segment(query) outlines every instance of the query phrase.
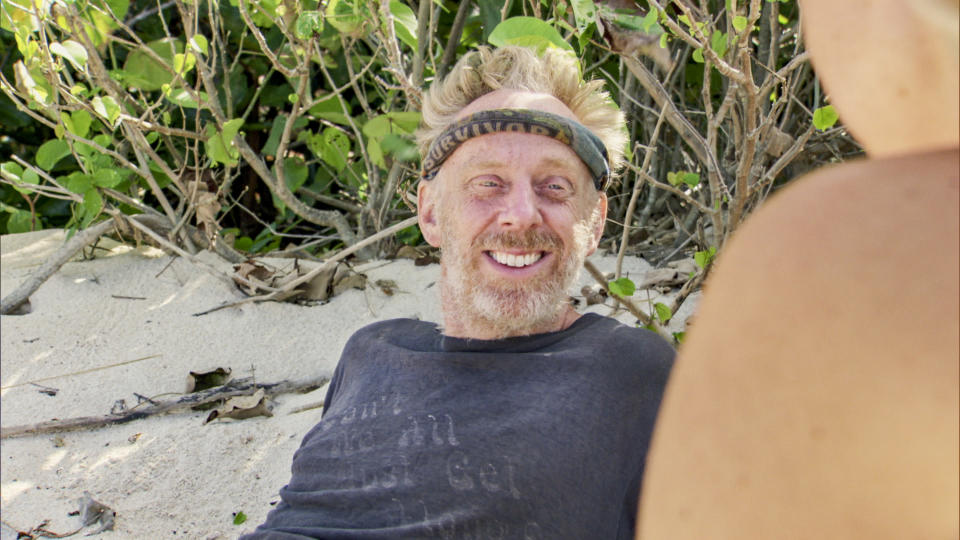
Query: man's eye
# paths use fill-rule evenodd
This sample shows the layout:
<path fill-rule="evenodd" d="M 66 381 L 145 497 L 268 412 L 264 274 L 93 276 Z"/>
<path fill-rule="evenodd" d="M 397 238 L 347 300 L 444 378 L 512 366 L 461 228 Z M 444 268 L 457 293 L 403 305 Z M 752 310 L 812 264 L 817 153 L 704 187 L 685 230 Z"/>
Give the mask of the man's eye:
<path fill-rule="evenodd" d="M 563 194 L 571 191 L 571 187 L 569 183 L 562 179 L 551 179 L 543 184 L 543 188 L 547 191 L 554 195 Z"/>
<path fill-rule="evenodd" d="M 502 182 L 498 179 L 494 177 L 482 177 L 475 180 L 475 184 L 479 187 L 488 188 L 497 188 L 501 186 Z"/>

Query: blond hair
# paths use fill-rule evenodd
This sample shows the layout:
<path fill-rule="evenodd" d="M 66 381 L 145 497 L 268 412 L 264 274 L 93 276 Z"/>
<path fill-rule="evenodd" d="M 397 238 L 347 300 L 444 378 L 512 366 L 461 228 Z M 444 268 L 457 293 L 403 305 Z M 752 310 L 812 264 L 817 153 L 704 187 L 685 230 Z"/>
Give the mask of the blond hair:
<path fill-rule="evenodd" d="M 615 172 L 622 166 L 624 149 L 627 139 L 624 117 L 603 87 L 603 80 L 583 81 L 576 59 L 567 53 L 556 49 L 547 49 L 541 56 L 526 47 L 508 46 L 495 49 L 481 47 L 461 58 L 447 77 L 432 85 L 424 97 L 422 107 L 422 123 L 417 132 L 417 140 L 422 156 L 445 128 L 451 124 L 459 111 L 481 96 L 499 89 L 521 90 L 552 95 L 568 107 L 582 124 L 599 137 L 607 148 L 611 172 Z"/>

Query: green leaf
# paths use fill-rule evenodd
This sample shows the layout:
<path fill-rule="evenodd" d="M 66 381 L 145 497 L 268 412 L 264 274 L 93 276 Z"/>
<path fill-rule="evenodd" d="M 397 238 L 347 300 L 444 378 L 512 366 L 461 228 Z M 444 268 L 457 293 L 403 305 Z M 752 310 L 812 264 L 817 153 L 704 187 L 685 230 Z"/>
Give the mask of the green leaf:
<path fill-rule="evenodd" d="M 175 55 L 183 52 L 184 47 L 182 42 L 172 37 L 168 37 L 147 43 L 146 47 L 153 51 L 160 60 L 160 62 L 142 48 L 134 50 L 128 55 L 123 67 L 124 81 L 125 85 L 147 91 L 160 90 L 164 84 L 170 84 L 174 79 L 173 67 Z"/>
<path fill-rule="evenodd" d="M 261 154 L 267 156 L 275 156 L 278 145 L 287 119 L 287 115 L 279 114 L 274 118 L 269 132 L 268 139 L 261 150 Z"/>
<path fill-rule="evenodd" d="M 305 11 L 300 14 L 294 26 L 294 33 L 297 38 L 302 39 L 309 39 L 312 35 L 321 33 L 323 28 L 323 22 L 319 11 L 314 10 L 312 11 Z"/>
<path fill-rule="evenodd" d="M 13 234 L 33 231 L 33 221 L 31 213 L 29 211 L 21 210 L 17 210 L 11 214 L 6 225 L 7 233 Z M 38 230 L 42 228 L 38 219 L 37 222 Z"/>
<path fill-rule="evenodd" d="M 195 51 L 205 55 L 208 53 L 208 40 L 204 35 L 200 34 L 195 34 L 191 39 L 189 43 L 190 47 Z"/>
<path fill-rule="evenodd" d="M 391 112 L 377 116 L 368 121 L 362 128 L 362 133 L 371 139 L 381 138 L 388 134 L 413 134 L 420 122 L 420 113 L 416 112 Z"/>
<path fill-rule="evenodd" d="M 366 149 L 371 161 L 382 169 L 387 169 L 384 157 L 384 152 L 378 140 L 376 139 L 372 139 L 367 142 Z"/>
<path fill-rule="evenodd" d="M 624 297 L 632 296 L 636 290 L 636 286 L 634 282 L 628 278 L 622 277 L 608 283 L 608 287 L 611 293 L 617 296 Z"/>
<path fill-rule="evenodd" d="M 725 55 L 728 49 L 728 41 L 727 36 L 724 32 L 716 31 L 711 35 L 711 47 L 717 54 L 721 58 Z"/>
<path fill-rule="evenodd" d="M 403 243 L 407 245 L 415 246 L 421 243 L 423 239 L 419 226 L 413 225 L 397 232 L 396 237 Z"/>
<path fill-rule="evenodd" d="M 70 154 L 70 148 L 67 142 L 59 139 L 52 139 L 42 144 L 38 149 L 35 157 L 37 165 L 45 171 L 49 171 L 63 158 Z"/>
<path fill-rule="evenodd" d="M 173 64 L 174 70 L 182 75 L 187 73 L 195 67 L 196 61 L 196 57 L 191 53 L 187 53 L 181 54 L 179 53 L 174 55 Z"/>
<path fill-rule="evenodd" d="M 647 33 L 651 33 L 651 31 L 657 23 L 658 19 L 658 11 L 655 9 L 650 9 L 645 17 L 643 17 L 641 24 L 641 30 Z"/>
<path fill-rule="evenodd" d="M 0 177 L 15 181 L 21 181 L 24 170 L 18 163 L 11 161 L 7 161 L 0 165 Z"/>
<path fill-rule="evenodd" d="M 320 158 L 334 168 L 338 172 L 342 172 L 347 164 L 347 156 L 351 147 L 350 141 L 346 134 L 335 128 L 331 127 L 327 127 L 322 134 L 323 148 Z"/>
<path fill-rule="evenodd" d="M 410 140 L 398 134 L 388 134 L 383 137 L 381 144 L 382 149 L 399 160 L 409 162 L 414 161 L 420 156 L 416 145 Z"/>
<path fill-rule="evenodd" d="M 741 32 L 747 27 L 748 19 L 743 16 L 735 16 L 732 21 L 732 25 L 737 32 Z"/>
<path fill-rule="evenodd" d="M 198 108 L 200 105 L 194 98 L 188 90 L 182 88 L 171 90 L 165 97 L 174 104 L 186 108 Z M 198 94 L 201 100 L 206 104 L 209 100 L 209 96 L 205 92 L 201 91 Z"/>
<path fill-rule="evenodd" d="M 816 109 L 813 115 L 813 124 L 815 128 L 822 131 L 830 128 L 835 125 L 835 124 L 840 117 L 832 105 L 827 105 L 827 106 Z"/>
<path fill-rule="evenodd" d="M 114 169 L 102 169 L 93 173 L 93 184 L 100 187 L 111 188 L 115 187 L 123 181 L 123 177 Z"/>
<path fill-rule="evenodd" d="M 674 341 L 677 345 L 681 345 L 684 342 L 685 338 L 686 332 L 682 331 L 680 332 L 675 332 L 672 334 Z"/>
<path fill-rule="evenodd" d="M 91 102 L 95 112 L 108 121 L 109 126 L 116 127 L 121 110 L 119 106 L 113 98 L 109 96 L 96 96 Z"/>
<path fill-rule="evenodd" d="M 563 38 L 555 28 L 545 21 L 533 17 L 519 16 L 509 18 L 500 23 L 491 33 L 488 39 L 489 43 L 498 47 L 513 45 L 525 46 L 533 48 L 540 52 L 549 47 L 556 47 L 574 53 L 572 46 L 567 42 Z"/>
<path fill-rule="evenodd" d="M 513 4 L 512 0 L 478 0 L 479 13 L 480 19 L 480 27 L 483 33 L 482 41 L 487 41 L 491 32 L 502 20 L 502 15 L 506 6 L 506 11 L 509 11 L 508 3 Z"/>
<path fill-rule="evenodd" d="M 326 21 L 340 32 L 346 34 L 352 34 L 360 30 L 364 23 L 369 20 L 373 20 L 373 17 L 363 0 L 329 0 L 325 9 Z"/>
<path fill-rule="evenodd" d="M 80 137 L 86 137 L 92 122 L 90 114 L 85 110 L 77 110 L 70 114 L 65 111 L 60 113 L 62 120 L 68 131 Z"/>
<path fill-rule="evenodd" d="M 417 19 L 412 9 L 401 1 L 395 0 L 391 0 L 389 4 L 389 8 L 394 20 L 394 27 L 397 38 L 411 48 L 416 51 L 418 46 L 416 35 L 417 31 Z"/>
<path fill-rule="evenodd" d="M 83 209 L 83 220 L 80 225 L 85 228 L 90 223 L 99 215 L 103 207 L 103 199 L 99 192 L 95 189 L 92 188 L 85 192 L 82 205 Z"/>
<path fill-rule="evenodd" d="M 309 109 L 310 114 L 318 118 L 342 125 L 349 126 L 350 122 L 349 118 L 344 113 L 338 97 L 335 93 L 329 96 L 324 98 L 319 101 Z"/>
<path fill-rule="evenodd" d="M 61 43 L 54 43 L 50 45 L 50 52 L 67 59 L 77 70 L 83 70 L 87 62 L 88 58 L 87 52 L 83 45 L 76 41 L 68 40 Z"/>
<path fill-rule="evenodd" d="M 654 304 L 654 308 L 658 319 L 663 323 L 667 323 L 672 317 L 672 312 L 668 305 L 659 302 Z"/>
<path fill-rule="evenodd" d="M 238 164 L 239 151 L 234 144 L 233 139 L 238 133 L 243 124 L 243 118 L 237 118 L 224 123 L 223 131 L 217 131 L 213 124 L 207 124 L 206 129 L 207 138 L 205 145 L 207 156 L 216 163 L 220 163 L 232 166 Z"/>
<path fill-rule="evenodd" d="M 40 181 L 40 177 L 35 171 L 31 169 L 26 169 L 20 179 L 22 183 L 27 184 L 35 185 L 39 185 Z M 24 188 L 18 188 L 18 191 L 25 192 L 32 192 L 32 190 L 27 190 Z"/>
<path fill-rule="evenodd" d="M 683 171 L 677 172 L 667 172 L 667 182 L 674 186 L 678 186 L 682 183 L 684 183 L 691 187 L 695 187 L 700 184 L 700 174 Z"/>
<path fill-rule="evenodd" d="M 704 61 L 703 50 L 700 48 L 697 49 L 692 52 L 692 58 L 695 62 L 703 64 L 705 60 Z"/>
<path fill-rule="evenodd" d="M 253 241 L 249 236 L 244 236 L 242 237 L 238 237 L 234 242 L 234 249 L 243 252 L 248 252 L 252 249 Z"/>
<path fill-rule="evenodd" d="M 694 257 L 695 262 L 699 267 L 704 269 L 712 262 L 716 255 L 716 246 L 711 246 L 708 250 L 695 252 Z"/>
<path fill-rule="evenodd" d="M 300 157 L 291 157 L 284 159 L 284 176 L 288 187 L 292 193 L 302 187 L 309 178 L 309 169 L 305 162 Z"/>
<path fill-rule="evenodd" d="M 247 521 L 247 517 L 244 512 L 240 511 L 234 514 L 233 524 L 236 525 L 240 525 Z"/>
<path fill-rule="evenodd" d="M 14 162 L 5 162 L 0 168 L 3 177 L 21 184 L 32 185 L 39 185 L 40 179 L 37 173 L 31 169 L 24 170 L 20 165 Z M 13 185 L 14 189 L 19 192 L 25 194 L 30 194 L 35 191 L 28 187 Z"/>
<path fill-rule="evenodd" d="M 577 30 L 582 33 L 592 24 L 596 25 L 596 6 L 592 0 L 571 0 Z"/>
<path fill-rule="evenodd" d="M 22 60 L 18 60 L 14 65 L 14 73 L 17 86 L 26 89 L 30 98 L 40 103 L 45 105 L 49 103 L 51 97 L 54 93 L 52 87 L 45 77 L 42 71 L 36 67 L 28 69 Z"/>
<path fill-rule="evenodd" d="M 75 172 L 66 177 L 64 184 L 67 189 L 74 193 L 83 195 L 84 194 L 93 188 L 92 180 L 89 175 L 79 172 Z"/>

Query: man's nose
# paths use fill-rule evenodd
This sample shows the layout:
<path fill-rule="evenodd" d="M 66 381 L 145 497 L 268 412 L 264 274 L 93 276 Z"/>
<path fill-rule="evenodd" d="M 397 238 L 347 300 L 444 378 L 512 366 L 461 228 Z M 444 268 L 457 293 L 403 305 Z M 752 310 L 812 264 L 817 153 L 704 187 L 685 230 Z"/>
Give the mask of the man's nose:
<path fill-rule="evenodd" d="M 538 199 L 531 184 L 527 182 L 515 182 L 504 198 L 504 203 L 499 218 L 499 226 L 515 230 L 525 230 L 541 224 L 542 220 Z"/>

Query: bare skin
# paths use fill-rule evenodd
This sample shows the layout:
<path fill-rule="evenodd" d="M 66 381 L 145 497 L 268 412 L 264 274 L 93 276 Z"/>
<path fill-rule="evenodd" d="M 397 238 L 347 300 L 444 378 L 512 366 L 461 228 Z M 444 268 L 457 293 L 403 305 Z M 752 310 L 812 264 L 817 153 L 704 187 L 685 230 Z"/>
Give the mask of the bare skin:
<path fill-rule="evenodd" d="M 585 165 L 571 148 L 546 136 L 516 133 L 496 133 L 476 137 L 463 143 L 443 165 L 436 179 L 419 184 L 418 216 L 423 237 L 432 245 L 441 247 L 441 305 L 444 317 L 444 334 L 454 337 L 491 339 L 556 331 L 569 327 L 580 315 L 568 305 L 565 279 L 580 269 L 584 257 L 595 250 L 601 234 L 606 211 L 606 197 L 596 190 Z M 522 108 L 537 109 L 576 118 L 564 104 L 552 96 L 513 90 L 497 90 L 481 97 L 462 110 L 460 116 L 483 110 L 501 108 Z M 503 246 L 503 242 L 484 242 L 486 238 L 497 234 L 519 239 L 531 234 L 548 235 L 556 240 L 551 244 Z"/>
<path fill-rule="evenodd" d="M 958 498 L 958 406 L 958 241 L 958 152 L 852 164 L 820 171 L 764 207 L 728 246 L 706 290 L 704 300 L 671 378 L 654 439 L 643 491 L 640 539 L 849 538 L 956 538 Z M 954 170 L 952 178 L 936 177 L 945 167 Z"/>
<path fill-rule="evenodd" d="M 957 111 L 956 2 L 951 0 L 851 2 L 808 0 L 801 4 L 806 40 L 815 65 L 843 119 L 873 158 L 823 169 L 792 184 L 751 217 L 727 245 L 706 287 L 704 299 L 668 385 L 648 460 L 639 520 L 638 539 L 762 539 L 773 538 L 956 539 L 960 533 L 960 368 L 960 148 L 960 116 Z"/>

